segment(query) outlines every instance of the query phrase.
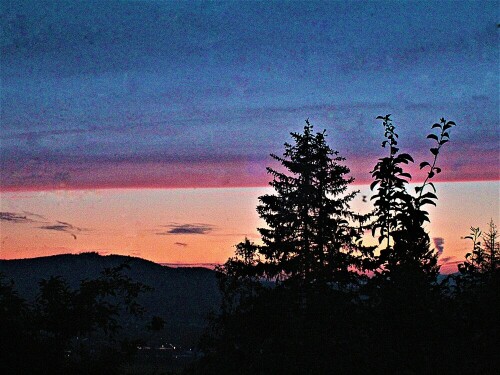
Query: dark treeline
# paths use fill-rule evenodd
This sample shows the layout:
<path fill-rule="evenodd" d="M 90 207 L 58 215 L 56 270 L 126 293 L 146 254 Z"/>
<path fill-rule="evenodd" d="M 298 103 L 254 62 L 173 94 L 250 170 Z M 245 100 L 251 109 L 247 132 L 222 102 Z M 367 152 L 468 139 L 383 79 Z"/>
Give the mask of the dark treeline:
<path fill-rule="evenodd" d="M 67 281 L 59 276 L 52 276 L 39 282 L 39 289 L 34 302 L 30 303 L 19 294 L 13 283 L 0 274 L 0 373 L 8 374 L 120 374 L 121 365 L 133 357 L 141 340 L 123 333 L 121 316 L 126 314 L 136 318 L 142 317 L 145 312 L 143 307 L 136 301 L 139 295 L 152 289 L 130 278 L 124 271 L 129 267 L 126 263 L 118 266 L 104 269 L 98 278 L 82 280 L 78 288 L 71 288 Z M 162 318 L 153 316 L 143 330 L 155 331 L 163 328 L 164 322 Z"/>
<path fill-rule="evenodd" d="M 191 362 L 200 353 L 194 349 L 207 323 L 207 314 L 220 305 L 220 296 L 214 271 L 202 268 L 171 268 L 138 258 L 115 255 L 104 256 L 91 252 L 78 254 L 66 254 L 30 259 L 0 260 L 0 374 L 86 374 L 146 374 L 163 373 L 182 368 L 185 363 Z"/>
<path fill-rule="evenodd" d="M 352 179 L 342 157 L 327 144 L 325 132 L 315 132 L 307 120 L 303 133 L 292 133 L 292 143 L 286 143 L 283 156 L 271 155 L 281 166 L 276 169 L 269 168 L 274 194 L 260 196 L 257 211 L 267 225 L 259 230 L 262 241 L 258 245 L 246 239 L 236 246 L 236 254 L 217 270 L 223 301 L 220 314 L 213 317 L 210 329 L 201 341 L 206 356 L 187 372 L 195 374 L 449 374 L 491 374 L 499 372 L 500 269 L 496 226 L 492 222 L 483 236 L 478 228 L 471 228 L 472 251 L 459 267 L 459 273 L 445 278 L 439 275 L 438 256 L 423 225 L 429 220 L 426 207 L 436 204 L 437 196 L 432 180 L 441 171 L 437 161 L 455 123 L 444 119 L 432 126 L 430 160 L 421 162 L 419 166 L 426 175 L 424 182 L 411 193 L 408 186 L 411 176 L 403 167 L 415 162 L 410 154 L 400 152 L 395 127 L 388 115 L 380 118 L 384 129 L 383 146 L 388 154 L 378 160 L 372 172 L 373 211 L 365 215 L 354 213 L 349 206 L 357 193 L 347 190 Z M 365 246 L 364 239 L 370 235 L 378 240 L 378 246 Z"/>

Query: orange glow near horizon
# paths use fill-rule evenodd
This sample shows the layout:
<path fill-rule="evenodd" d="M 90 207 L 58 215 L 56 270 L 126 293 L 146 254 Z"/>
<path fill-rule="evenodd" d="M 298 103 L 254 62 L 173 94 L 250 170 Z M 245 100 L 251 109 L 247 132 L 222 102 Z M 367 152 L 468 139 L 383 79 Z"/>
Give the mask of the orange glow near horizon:
<path fill-rule="evenodd" d="M 256 212 L 259 195 L 273 192 L 268 188 L 248 188 L 177 189 L 116 189 L 60 191 L 10 192 L 1 192 L 1 211 L 18 215 L 18 220 L 3 220 L 0 225 L 1 237 L 0 259 L 28 258 L 67 253 L 94 251 L 104 254 L 117 254 L 141 257 L 159 263 L 179 263 L 183 264 L 222 263 L 233 254 L 235 244 L 247 237 L 258 242 L 259 236 L 256 228 L 263 225 Z M 432 238 L 444 238 L 444 251 L 440 257 L 444 272 L 452 272 L 456 270 L 455 262 L 462 261 L 471 244 L 460 238 L 468 234 L 471 226 L 485 227 L 491 217 L 498 224 L 500 217 L 498 194 L 500 183 L 496 182 L 437 183 L 438 207 L 430 209 L 431 221 L 427 228 Z M 371 196 L 367 185 L 359 185 L 354 188 L 362 190 L 352 205 L 354 209 L 361 212 L 369 209 L 369 204 L 362 202 L 362 195 Z"/>
<path fill-rule="evenodd" d="M 104 254 L 116 254 L 136 256 L 161 263 L 220 263 L 232 253 L 232 246 L 245 237 L 256 238 L 257 214 L 253 215 L 260 189 L 241 188 L 237 189 L 181 189 L 161 190 L 157 189 L 129 190 L 92 190 L 4 193 L 2 200 L 2 211 L 16 213 L 36 221 L 18 223 L 3 221 L 1 225 L 2 249 L 0 254 L 3 259 L 34 257 L 65 253 L 95 251 Z M 197 234 L 183 233 L 163 234 L 171 227 L 180 225 L 202 225 L 210 228 L 205 233 Z M 70 224 L 75 228 L 67 230 L 42 229 L 41 227 L 57 227 L 60 222 Z"/>

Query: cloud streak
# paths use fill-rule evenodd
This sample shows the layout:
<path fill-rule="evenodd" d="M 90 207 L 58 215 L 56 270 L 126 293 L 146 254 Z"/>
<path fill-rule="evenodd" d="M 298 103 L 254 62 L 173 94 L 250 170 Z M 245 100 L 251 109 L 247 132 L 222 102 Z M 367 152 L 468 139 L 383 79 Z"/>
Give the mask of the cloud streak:
<path fill-rule="evenodd" d="M 57 221 L 57 224 L 41 226 L 37 228 L 51 231 L 55 231 L 67 233 L 72 236 L 76 241 L 77 237 L 75 233 L 78 233 L 84 231 L 85 229 L 73 226 L 72 224 L 65 222 Z"/>
<path fill-rule="evenodd" d="M 66 233 L 70 235 L 76 240 L 77 238 L 76 234 L 89 230 L 82 228 L 73 225 L 67 222 L 59 221 L 51 222 L 43 216 L 38 214 L 26 211 L 21 212 L 23 213 L 7 212 L 0 212 L 0 221 L 16 224 L 28 224 L 39 225 L 34 228 L 44 230 L 62 232 Z"/>
<path fill-rule="evenodd" d="M 29 215 L 18 214 L 20 213 L 6 212 L 0 212 L 0 221 L 2 221 L 14 223 L 31 223 L 35 221 L 27 216 Z"/>
<path fill-rule="evenodd" d="M 203 235 L 207 234 L 211 232 L 215 229 L 213 225 L 207 224 L 196 223 L 192 224 L 174 224 L 176 223 L 168 225 L 162 226 L 169 229 L 165 231 L 157 232 L 156 235 Z M 175 244 L 180 244 L 179 242 Z"/>

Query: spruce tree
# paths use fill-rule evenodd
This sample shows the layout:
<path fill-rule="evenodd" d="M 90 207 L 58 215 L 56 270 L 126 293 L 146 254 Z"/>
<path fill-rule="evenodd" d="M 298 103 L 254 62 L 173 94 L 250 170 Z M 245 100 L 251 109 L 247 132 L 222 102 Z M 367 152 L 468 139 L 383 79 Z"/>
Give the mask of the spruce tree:
<path fill-rule="evenodd" d="M 303 133 L 291 133 L 293 143 L 285 143 L 285 150 L 282 156 L 271 154 L 272 158 L 280 164 L 279 168 L 266 168 L 273 178 L 270 184 L 274 190 L 274 194 L 267 194 L 259 197 L 260 204 L 256 207 L 260 216 L 267 223 L 267 227 L 258 228 L 262 238 L 263 245 L 256 248 L 261 256 L 266 276 L 286 284 L 303 285 L 329 284 L 348 285 L 358 276 L 353 270 L 361 267 L 360 248 L 357 243 L 362 232 L 359 226 L 355 228 L 352 223 L 361 218 L 350 210 L 350 203 L 358 192 L 347 192 L 349 186 L 353 181 L 353 177 L 347 177 L 350 171 L 343 163 L 344 159 L 326 143 L 326 132 L 315 132 L 307 119 Z"/>

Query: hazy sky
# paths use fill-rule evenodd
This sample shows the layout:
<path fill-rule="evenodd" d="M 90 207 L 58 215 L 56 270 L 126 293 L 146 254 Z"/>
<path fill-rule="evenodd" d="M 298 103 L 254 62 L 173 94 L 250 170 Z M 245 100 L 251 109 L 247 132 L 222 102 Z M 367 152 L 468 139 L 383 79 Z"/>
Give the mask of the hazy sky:
<path fill-rule="evenodd" d="M 391 113 L 400 135 L 402 149 L 414 155 L 417 162 L 429 159 L 430 141 L 425 138 L 433 123 L 444 117 L 457 123 L 438 163 L 444 169 L 440 177 L 449 191 L 434 215 L 432 237 L 445 239 L 445 255 L 463 254 L 466 247 L 458 240 L 471 225 L 485 226 L 490 217 L 500 219 L 498 194 L 500 144 L 499 99 L 498 1 L 282 2 L 62 1 L 1 1 L 0 177 L 2 236 L 1 257 L 18 257 L 90 250 L 139 255 L 156 261 L 181 262 L 223 262 L 233 251 L 232 245 L 244 235 L 256 236 L 255 203 L 270 177 L 264 172 L 271 152 L 280 153 L 290 131 L 300 131 L 307 117 L 318 130 L 327 129 L 329 144 L 344 156 L 358 183 L 366 184 L 375 161 L 381 154 L 382 128 L 374 117 Z M 149 187 L 176 189 L 152 191 Z M 491 181 L 478 184 L 463 181 Z"/>

